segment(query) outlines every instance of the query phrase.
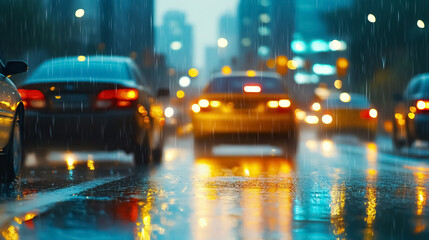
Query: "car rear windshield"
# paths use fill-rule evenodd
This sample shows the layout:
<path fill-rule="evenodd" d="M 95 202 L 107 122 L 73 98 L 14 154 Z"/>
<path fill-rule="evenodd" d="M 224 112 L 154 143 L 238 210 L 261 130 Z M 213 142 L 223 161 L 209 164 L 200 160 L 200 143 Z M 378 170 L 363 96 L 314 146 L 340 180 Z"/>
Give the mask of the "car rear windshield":
<path fill-rule="evenodd" d="M 217 78 L 213 79 L 211 83 L 208 85 L 204 91 L 206 93 L 243 93 L 243 89 L 245 85 L 258 84 L 261 88 L 261 93 L 285 93 L 285 89 L 281 81 L 275 78 L 267 77 L 243 77 L 231 77 Z"/>
<path fill-rule="evenodd" d="M 429 95 L 429 78 L 424 78 L 426 79 L 422 79 L 422 85 L 419 91 L 421 93 L 424 95 L 427 95 L 425 96 Z"/>
<path fill-rule="evenodd" d="M 64 78 L 71 79 L 80 79 L 84 78 L 93 79 L 130 79 L 130 75 L 127 67 L 125 63 L 103 62 L 90 62 L 86 61 L 84 62 L 53 62 L 47 63 L 43 65 L 36 70 L 32 76 L 32 79 L 60 79 Z"/>
<path fill-rule="evenodd" d="M 339 95 L 332 96 L 325 100 L 322 104 L 326 109 L 368 109 L 370 106 L 370 104 L 366 97 L 359 95 L 354 95 L 352 94 L 349 102 L 345 102 L 341 101 Z"/>

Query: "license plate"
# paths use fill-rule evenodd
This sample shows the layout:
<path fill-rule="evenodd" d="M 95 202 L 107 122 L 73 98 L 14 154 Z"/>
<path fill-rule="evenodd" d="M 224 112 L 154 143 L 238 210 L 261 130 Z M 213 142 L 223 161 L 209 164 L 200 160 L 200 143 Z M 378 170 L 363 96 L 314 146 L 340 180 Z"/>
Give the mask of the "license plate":
<path fill-rule="evenodd" d="M 89 99 L 87 95 L 81 94 L 65 94 L 67 95 L 55 96 L 54 96 L 52 100 L 54 108 L 56 109 L 60 109 L 67 110 L 67 109 L 72 110 L 85 109 L 89 108 Z"/>

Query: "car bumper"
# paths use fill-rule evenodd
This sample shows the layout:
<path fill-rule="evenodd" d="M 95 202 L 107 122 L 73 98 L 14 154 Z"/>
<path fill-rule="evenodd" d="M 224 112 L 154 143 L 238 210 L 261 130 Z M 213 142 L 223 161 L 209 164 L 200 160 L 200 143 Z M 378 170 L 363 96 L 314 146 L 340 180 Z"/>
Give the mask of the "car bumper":
<path fill-rule="evenodd" d="M 358 133 L 362 131 L 368 132 L 376 132 L 377 130 L 377 120 L 362 120 L 360 121 L 355 123 L 349 122 L 343 122 L 335 121 L 330 124 L 319 123 L 319 127 L 324 130 L 332 132 L 349 132 L 353 133 L 354 132 Z"/>
<path fill-rule="evenodd" d="M 424 140 L 429 140 L 429 114 L 416 114 L 414 119 L 411 121 L 410 122 L 411 124 L 410 129 L 413 133 L 415 139 Z"/>
<path fill-rule="evenodd" d="M 290 114 L 256 116 L 254 115 L 225 115 L 221 116 L 212 114 L 195 114 L 192 118 L 194 134 L 197 137 L 203 137 L 213 135 L 271 135 L 284 134 L 296 130 L 296 124 L 294 116 Z"/>
<path fill-rule="evenodd" d="M 26 128 L 24 139 L 27 147 L 30 151 L 33 149 L 41 149 L 45 148 L 54 149 L 58 148 L 63 149 L 77 148 L 78 149 L 101 149 L 105 150 L 122 149 L 128 151 L 133 144 L 136 134 L 134 130 L 136 125 L 135 112 L 127 110 L 128 111 L 112 111 L 100 113 L 55 114 L 53 113 L 42 113 L 31 111 L 26 112 L 25 122 Z"/>

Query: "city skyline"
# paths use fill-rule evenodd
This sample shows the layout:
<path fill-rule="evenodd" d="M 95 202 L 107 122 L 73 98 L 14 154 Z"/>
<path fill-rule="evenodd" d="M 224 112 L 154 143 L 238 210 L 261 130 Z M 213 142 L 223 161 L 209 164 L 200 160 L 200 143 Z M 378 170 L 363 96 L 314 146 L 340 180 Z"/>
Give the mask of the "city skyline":
<path fill-rule="evenodd" d="M 179 1 L 175 0 L 157 0 L 155 3 L 155 27 L 162 25 L 163 16 L 170 10 L 185 12 L 188 23 L 193 26 L 194 30 L 194 66 L 200 68 L 204 66 L 205 60 L 205 47 L 215 45 L 218 37 L 218 24 L 221 16 L 227 13 L 233 14 L 235 15 L 238 3 L 238 0 L 224 0 L 212 1 L 188 0 Z"/>

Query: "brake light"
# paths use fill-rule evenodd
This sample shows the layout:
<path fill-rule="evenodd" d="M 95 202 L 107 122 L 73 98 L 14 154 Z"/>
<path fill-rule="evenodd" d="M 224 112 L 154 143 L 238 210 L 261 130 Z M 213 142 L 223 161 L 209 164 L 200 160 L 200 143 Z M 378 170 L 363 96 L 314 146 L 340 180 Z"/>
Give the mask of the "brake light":
<path fill-rule="evenodd" d="M 220 101 L 210 101 L 210 106 L 214 108 L 220 107 L 221 103 Z"/>
<path fill-rule="evenodd" d="M 277 101 L 268 101 L 267 106 L 270 108 L 278 108 L 279 106 L 279 102 Z"/>
<path fill-rule="evenodd" d="M 95 106 L 98 108 L 108 108 L 114 106 L 121 107 L 119 108 L 127 107 L 131 106 L 133 102 L 137 100 L 139 95 L 139 93 L 137 89 L 110 89 L 108 90 L 104 90 L 98 94 L 97 99 Z"/>
<path fill-rule="evenodd" d="M 376 109 L 370 109 L 369 111 L 369 115 L 370 117 L 375 119 L 376 117 L 377 119 L 378 113 Z"/>
<path fill-rule="evenodd" d="M 193 104 L 192 107 L 192 111 L 195 113 L 197 113 L 201 111 L 201 109 L 199 105 L 197 104 Z"/>
<path fill-rule="evenodd" d="M 23 103 L 26 108 L 44 108 L 46 105 L 45 97 L 44 97 L 43 93 L 39 90 L 22 89 L 18 89 L 19 94 L 20 93 Z"/>
<path fill-rule="evenodd" d="M 333 119 L 331 115 L 330 114 L 326 114 L 322 116 L 322 122 L 327 125 L 332 123 Z"/>
<path fill-rule="evenodd" d="M 262 89 L 260 85 L 256 84 L 248 84 L 243 87 L 243 91 L 246 93 L 260 93 Z"/>
<path fill-rule="evenodd" d="M 378 115 L 378 113 L 376 109 L 371 109 L 369 110 L 362 110 L 360 113 L 360 117 L 364 119 L 373 118 L 371 119 L 376 119 Z"/>
<path fill-rule="evenodd" d="M 207 99 L 202 99 L 198 101 L 198 105 L 202 108 L 206 108 L 209 107 L 210 103 Z"/>
<path fill-rule="evenodd" d="M 103 100 L 117 99 L 120 100 L 129 100 L 127 101 L 133 100 L 137 100 L 138 98 L 138 90 L 134 89 L 115 89 L 111 90 L 105 90 L 99 93 L 101 94 L 98 95 L 98 99 Z"/>
<path fill-rule="evenodd" d="M 416 104 L 417 110 L 424 111 L 425 111 L 429 110 L 429 101 L 427 100 L 418 100 Z"/>
<path fill-rule="evenodd" d="M 268 109 L 269 108 L 289 108 L 291 105 L 291 101 L 288 99 L 281 99 L 279 100 L 272 100 L 267 102 Z"/>

